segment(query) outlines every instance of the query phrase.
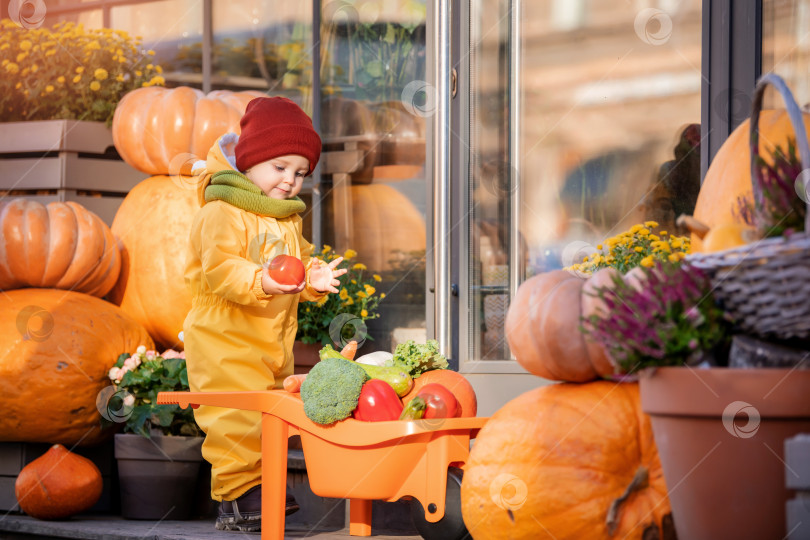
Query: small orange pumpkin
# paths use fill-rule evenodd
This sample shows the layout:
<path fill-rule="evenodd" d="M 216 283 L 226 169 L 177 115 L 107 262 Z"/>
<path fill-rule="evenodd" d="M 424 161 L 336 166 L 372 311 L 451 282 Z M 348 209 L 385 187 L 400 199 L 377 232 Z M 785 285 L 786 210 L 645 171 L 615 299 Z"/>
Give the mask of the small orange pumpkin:
<path fill-rule="evenodd" d="M 183 344 L 177 339 L 185 318 L 191 307 L 191 297 L 184 280 L 186 252 L 193 218 L 199 208 L 196 190 L 197 177 L 178 177 L 154 176 L 139 183 L 131 190 L 118 209 L 112 225 L 112 231 L 121 244 L 122 268 L 118 280 L 109 295 L 111 301 L 144 327 L 161 348 L 183 349 Z"/>
<path fill-rule="evenodd" d="M 9 290 L 0 296 L 0 394 L 3 406 L 0 416 L 0 441 L 16 441 L 92 445 L 110 437 L 113 430 L 101 430 L 101 416 L 97 407 L 99 392 L 112 384 L 107 374 L 120 354 L 134 351 L 140 344 L 153 349 L 153 342 L 144 328 L 111 303 L 86 294 L 55 289 L 28 289 Z"/>
<path fill-rule="evenodd" d="M 425 385 L 433 383 L 438 383 L 450 390 L 456 398 L 459 404 L 460 410 L 459 417 L 475 417 L 477 413 L 477 398 L 474 389 L 468 380 L 461 374 L 455 371 L 447 369 L 429 370 L 414 380 L 414 384 L 411 390 L 402 399 L 403 405 L 407 405 L 418 393 Z"/>
<path fill-rule="evenodd" d="M 589 539 L 593 540 L 659 538 L 669 538 L 662 530 L 670 531 L 672 525 L 666 485 L 649 419 L 641 409 L 637 383 L 616 383 L 597 381 L 592 383 L 547 385 L 520 395 L 497 411 L 479 433 L 465 467 L 461 493 L 462 517 L 473 538 L 492 540 Z"/>
<path fill-rule="evenodd" d="M 599 304 L 588 293 L 596 287 L 609 285 L 617 272 L 611 268 L 598 271 L 588 281 L 564 270 L 558 270 L 537 275 L 525 281 L 519 288 L 508 310 L 505 326 L 507 341 L 518 363 L 530 373 L 548 379 L 575 382 L 586 382 L 614 374 L 615 369 L 602 346 L 585 338 L 580 329 L 581 316 L 592 314 Z"/>
<path fill-rule="evenodd" d="M 206 94 L 199 90 L 188 87 L 167 88 L 154 86 L 134 90 L 125 95 L 116 108 L 113 119 L 112 130 L 114 144 L 124 161 L 133 167 L 150 175 L 173 174 L 190 174 L 194 159 L 204 159 L 217 138 L 230 131 L 240 133 L 240 120 L 249 101 L 266 95 L 257 91 L 233 92 L 225 90 L 214 91 Z"/>
<path fill-rule="evenodd" d="M 736 213 L 738 196 L 752 196 L 752 186 L 750 166 L 749 120 L 745 120 L 730 134 L 713 159 L 702 183 L 694 211 L 693 217 L 711 229 L 720 224 L 743 222 Z M 769 152 L 776 144 L 786 149 L 788 138 L 795 138 L 795 133 L 788 115 L 784 109 L 763 110 L 760 115 L 758 127 L 759 133 L 759 154 L 768 161 L 772 159 Z M 692 252 L 702 252 L 702 240 L 693 233 L 691 241 Z M 810 132 L 810 113 L 804 113 L 805 128 Z"/>
<path fill-rule="evenodd" d="M 121 259 L 118 247 L 109 227 L 95 214 L 76 202 L 52 202 L 45 205 L 36 201 L 20 198 L 0 203 L 0 290 L 35 287 L 67 289 L 102 297 L 110 290 L 117 280 L 121 265 Z"/>
<path fill-rule="evenodd" d="M 38 519 L 62 519 L 90 509 L 101 496 L 103 484 L 100 472 L 96 465 L 88 459 L 73 453 L 60 444 L 54 444 L 47 452 L 24 467 L 19 474 L 15 482 L 15 495 L 21 509 L 27 514 Z"/>

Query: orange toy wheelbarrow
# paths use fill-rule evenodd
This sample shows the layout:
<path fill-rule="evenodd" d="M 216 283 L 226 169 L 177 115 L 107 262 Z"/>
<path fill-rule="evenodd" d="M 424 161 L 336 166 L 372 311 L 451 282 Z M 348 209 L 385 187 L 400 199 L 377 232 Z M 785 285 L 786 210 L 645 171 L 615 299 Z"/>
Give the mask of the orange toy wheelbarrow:
<path fill-rule="evenodd" d="M 446 499 L 450 490 L 458 497 L 461 478 L 460 470 L 449 466 L 463 464 L 468 460 L 470 442 L 489 419 L 477 417 L 405 421 L 365 422 L 349 419 L 327 426 L 317 424 L 306 418 L 300 398 L 283 390 L 251 392 L 162 392 L 158 394 L 158 404 L 177 404 L 182 407 L 205 405 L 262 412 L 262 540 L 283 540 L 285 524 L 284 506 L 286 487 L 288 436 L 300 434 L 311 490 L 319 496 L 350 499 L 350 535 L 371 536 L 371 500 L 395 501 L 407 496 L 411 497 L 415 525 L 422 536 L 429 540 L 463 538 L 466 532 L 459 510 L 446 514 Z"/>

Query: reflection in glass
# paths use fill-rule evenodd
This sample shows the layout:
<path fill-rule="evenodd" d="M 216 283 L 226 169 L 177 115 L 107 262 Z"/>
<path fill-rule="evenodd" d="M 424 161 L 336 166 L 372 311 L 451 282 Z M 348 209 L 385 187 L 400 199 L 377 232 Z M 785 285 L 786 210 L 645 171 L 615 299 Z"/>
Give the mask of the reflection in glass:
<path fill-rule="evenodd" d="M 646 220 L 656 220 L 668 233 L 685 234 L 674 226 L 678 214 L 692 212 L 700 183 L 700 166 L 701 5 L 700 1 L 658 2 L 654 9 L 641 9 L 634 2 L 621 5 L 609 0 L 564 0 L 549 2 L 523 2 L 519 17 L 521 43 L 510 43 L 510 0 L 478 0 L 471 3 L 470 48 L 470 173 L 469 210 L 470 339 L 467 361 L 510 359 L 503 335 L 503 293 L 511 262 L 517 260 L 524 278 L 577 263 L 565 248 L 577 242 L 599 247 L 604 240 Z M 521 48 L 522 132 L 510 135 L 509 110 L 510 50 L 516 45 Z M 521 157 L 519 203 L 520 231 L 504 229 L 511 217 L 508 201 L 514 187 L 508 185 L 510 145 L 517 137 Z M 522 253 L 511 258 L 508 247 L 517 233 Z"/>
<path fill-rule="evenodd" d="M 810 72 L 807 68 L 810 63 L 810 45 L 807 36 L 810 31 L 810 0 L 763 0 L 763 16 L 762 73 L 774 72 L 783 77 L 793 93 L 798 105 L 810 104 Z M 766 93 L 765 106 L 769 108 L 783 108 L 783 100 L 770 88 Z"/>

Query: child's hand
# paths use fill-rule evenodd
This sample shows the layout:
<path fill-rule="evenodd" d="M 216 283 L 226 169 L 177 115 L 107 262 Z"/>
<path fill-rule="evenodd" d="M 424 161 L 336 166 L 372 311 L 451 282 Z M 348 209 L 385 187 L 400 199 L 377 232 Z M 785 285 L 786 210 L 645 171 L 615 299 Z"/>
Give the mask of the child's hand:
<path fill-rule="evenodd" d="M 264 267 L 262 271 L 262 287 L 265 293 L 269 295 L 292 294 L 300 293 L 305 288 L 305 281 L 303 281 L 297 285 L 286 285 L 277 282 L 270 277 L 268 268 Z"/>
<path fill-rule="evenodd" d="M 346 273 L 346 269 L 334 270 L 342 261 L 344 257 L 338 257 L 327 265 L 316 258 L 312 258 L 309 281 L 311 286 L 318 291 L 324 292 L 339 293 L 336 287 L 341 284 L 336 278 Z"/>

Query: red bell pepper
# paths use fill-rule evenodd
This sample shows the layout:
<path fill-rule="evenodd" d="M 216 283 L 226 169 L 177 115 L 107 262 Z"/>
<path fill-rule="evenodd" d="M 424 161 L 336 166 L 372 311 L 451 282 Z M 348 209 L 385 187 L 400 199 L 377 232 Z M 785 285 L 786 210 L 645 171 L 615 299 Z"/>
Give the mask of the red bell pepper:
<path fill-rule="evenodd" d="M 364 383 L 358 400 L 358 404 L 352 415 L 355 419 L 363 421 L 380 421 L 397 420 L 402 412 L 403 406 L 396 392 L 391 385 L 384 381 L 379 379 L 371 379 Z"/>
<path fill-rule="evenodd" d="M 420 389 L 416 397 L 422 398 L 425 403 L 425 409 L 422 418 L 426 419 L 437 418 L 452 418 L 458 416 L 460 410 L 457 400 L 451 391 L 444 386 L 438 383 L 430 383 Z"/>

